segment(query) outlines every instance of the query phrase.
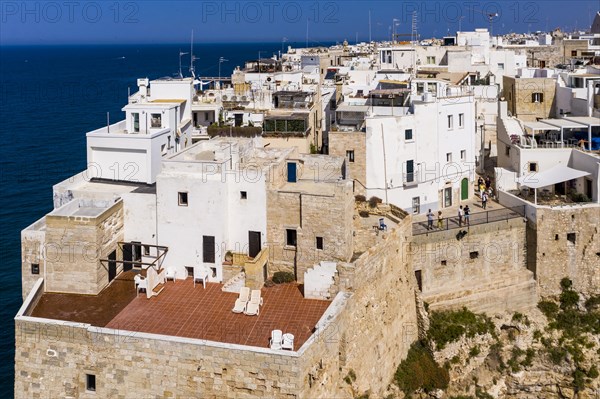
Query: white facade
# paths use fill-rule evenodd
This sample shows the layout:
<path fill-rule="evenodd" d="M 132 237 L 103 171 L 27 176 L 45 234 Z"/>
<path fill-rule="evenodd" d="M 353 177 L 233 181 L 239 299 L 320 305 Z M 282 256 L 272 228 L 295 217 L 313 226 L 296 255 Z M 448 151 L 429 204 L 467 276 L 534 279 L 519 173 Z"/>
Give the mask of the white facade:
<path fill-rule="evenodd" d="M 178 279 L 187 276 L 186 268 L 203 267 L 211 271 L 208 281 L 223 282 L 222 264 L 226 252 L 248 253 L 250 232 L 260 233 L 262 247 L 266 246 L 266 199 L 268 174 L 264 168 L 267 162 L 248 160 L 257 152 L 266 150 L 254 149 L 255 140 L 240 140 L 215 139 L 199 143 L 180 153 L 163 161 L 163 169 L 157 180 L 157 210 L 158 242 L 170 249 L 163 267 L 175 267 Z M 205 237 L 212 237 L 215 243 L 214 262 L 205 260 Z M 282 156 L 292 150 L 270 150 L 270 152 Z"/>
<path fill-rule="evenodd" d="M 367 197 L 376 196 L 411 213 L 421 213 L 454 205 L 461 201 L 461 194 L 468 198 L 475 172 L 475 151 L 474 98 L 470 95 L 445 95 L 446 87 L 437 86 L 440 91 L 439 96 L 425 95 L 422 101 L 414 101 L 413 105 L 404 116 L 381 116 L 374 110 L 372 115 L 366 118 Z M 467 179 L 466 189 L 462 190 L 463 179 Z M 415 79 L 412 84 L 422 83 Z"/>
<path fill-rule="evenodd" d="M 160 170 L 162 157 L 176 152 L 191 145 L 192 126 L 191 121 L 191 106 L 193 90 L 193 83 L 191 79 L 157 80 L 151 82 L 151 86 L 147 79 L 138 79 L 139 91 L 129 98 L 129 103 L 123 108 L 125 119 L 115 124 L 87 133 L 87 156 L 89 177 L 101 179 L 153 184 Z"/>

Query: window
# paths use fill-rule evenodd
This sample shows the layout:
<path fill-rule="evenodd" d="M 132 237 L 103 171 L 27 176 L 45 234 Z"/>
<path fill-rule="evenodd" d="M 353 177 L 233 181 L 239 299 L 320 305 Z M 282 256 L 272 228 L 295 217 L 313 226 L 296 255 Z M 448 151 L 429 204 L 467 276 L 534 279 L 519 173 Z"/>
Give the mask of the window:
<path fill-rule="evenodd" d="M 415 214 L 419 214 L 420 212 L 420 197 L 413 197 L 412 199 L 412 203 L 413 213 Z"/>
<path fill-rule="evenodd" d="M 297 233 L 295 229 L 286 229 L 286 245 L 295 247 L 297 244 Z"/>
<path fill-rule="evenodd" d="M 441 266 L 446 266 L 447 265 L 447 261 L 446 260 L 442 260 L 441 262 Z"/>
<path fill-rule="evenodd" d="M 150 247 L 147 245 L 143 245 L 143 250 L 144 256 L 149 256 L 150 254 Z"/>
<path fill-rule="evenodd" d="M 185 267 L 187 274 L 188 277 L 193 277 L 194 275 L 194 267 L 188 266 Z"/>
<path fill-rule="evenodd" d="M 543 93 L 535 92 L 537 93 L 532 93 L 532 102 L 535 103 L 542 103 L 543 101 Z"/>
<path fill-rule="evenodd" d="M 161 128 L 162 126 L 162 115 L 160 114 L 151 114 L 151 127 L 154 128 Z"/>
<path fill-rule="evenodd" d="M 466 160 L 466 150 L 461 150 L 460 154 L 461 156 L 461 160 L 464 161 Z"/>
<path fill-rule="evenodd" d="M 215 263 L 215 237 L 213 236 L 203 236 L 203 262 L 206 263 Z"/>
<path fill-rule="evenodd" d="M 353 163 L 354 161 L 354 150 L 347 150 L 346 153 L 346 157 L 348 160 L 348 161 Z"/>
<path fill-rule="evenodd" d="M 162 155 L 166 155 L 167 151 L 166 150 L 166 144 L 162 144 L 161 147 L 161 153 Z"/>
<path fill-rule="evenodd" d="M 32 263 L 31 266 L 31 274 L 38 275 L 40 272 L 39 268 L 39 264 L 35 263 Z"/>
<path fill-rule="evenodd" d="M 446 161 L 448 162 L 452 162 L 452 153 L 447 153 L 446 156 Z"/>
<path fill-rule="evenodd" d="M 132 113 L 133 121 L 133 132 L 135 132 L 136 133 L 140 131 L 139 126 L 140 113 Z"/>
<path fill-rule="evenodd" d="M 464 113 L 460 113 L 459 116 L 459 127 L 462 128 L 464 127 Z"/>
<path fill-rule="evenodd" d="M 530 162 L 528 168 L 530 173 L 531 172 L 537 172 L 538 170 L 538 164 L 535 162 Z"/>
<path fill-rule="evenodd" d="M 453 115 L 448 115 L 447 118 L 448 129 L 453 129 Z"/>
<path fill-rule="evenodd" d="M 478 251 L 472 251 L 474 252 L 470 252 L 469 257 L 470 255 L 470 259 L 476 259 L 480 256 L 479 255 Z"/>
<path fill-rule="evenodd" d="M 96 390 L 96 376 L 92 374 L 86 374 L 86 390 L 89 391 L 95 392 Z"/>
<path fill-rule="evenodd" d="M 406 181 L 407 183 L 411 183 L 414 182 L 415 178 L 414 167 L 414 160 L 408 160 L 406 163 Z"/>
<path fill-rule="evenodd" d="M 435 64 L 436 62 L 436 57 L 434 56 L 427 56 L 427 64 Z"/>
<path fill-rule="evenodd" d="M 577 50 L 572 50 L 571 52 L 571 56 L 576 57 L 577 55 Z"/>
<path fill-rule="evenodd" d="M 405 132 L 405 140 L 413 140 L 413 133 L 412 129 L 406 129 Z"/>
<path fill-rule="evenodd" d="M 504 63 L 498 63 L 498 70 L 504 70 Z"/>
<path fill-rule="evenodd" d="M 186 192 L 179 192 L 178 195 L 178 205 L 181 206 L 188 206 L 188 193 Z"/>
<path fill-rule="evenodd" d="M 319 250 L 323 250 L 323 237 L 316 237 L 316 248 Z"/>
<path fill-rule="evenodd" d="M 558 241 L 559 239 L 559 235 L 557 234 L 555 234 L 555 240 Z"/>
<path fill-rule="evenodd" d="M 576 233 L 567 233 L 567 239 L 570 243 L 575 244 L 576 242 Z"/>
<path fill-rule="evenodd" d="M 247 192 L 245 191 L 240 191 L 240 198 L 245 200 L 246 198 L 247 200 Z"/>
<path fill-rule="evenodd" d="M 510 156 L 510 146 L 508 145 L 506 145 L 505 151 L 505 155 L 508 156 Z"/>
<path fill-rule="evenodd" d="M 425 87 L 423 82 L 417 82 L 417 94 L 423 94 L 424 92 L 424 87 Z"/>

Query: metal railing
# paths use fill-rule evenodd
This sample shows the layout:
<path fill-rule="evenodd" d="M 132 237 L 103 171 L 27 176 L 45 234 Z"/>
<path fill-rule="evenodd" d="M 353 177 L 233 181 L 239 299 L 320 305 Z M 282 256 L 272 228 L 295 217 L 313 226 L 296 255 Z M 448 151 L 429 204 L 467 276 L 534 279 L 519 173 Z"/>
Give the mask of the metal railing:
<path fill-rule="evenodd" d="M 471 213 L 468 219 L 463 216 L 462 224 L 459 220 L 458 215 L 441 219 L 441 227 L 436 215 L 434 219 L 432 228 L 428 228 L 428 220 L 413 223 L 413 236 L 450 230 L 467 228 L 471 226 L 484 224 L 501 221 L 524 217 L 525 215 L 525 205 L 513 207 L 474 213 Z"/>

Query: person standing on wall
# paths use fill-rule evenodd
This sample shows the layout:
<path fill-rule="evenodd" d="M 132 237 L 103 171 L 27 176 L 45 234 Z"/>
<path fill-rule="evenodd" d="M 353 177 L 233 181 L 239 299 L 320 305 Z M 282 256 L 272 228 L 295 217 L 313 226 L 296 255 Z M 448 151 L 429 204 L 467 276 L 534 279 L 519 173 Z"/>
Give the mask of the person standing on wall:
<path fill-rule="evenodd" d="M 430 208 L 427 214 L 427 222 L 428 220 L 427 230 L 429 230 L 433 229 L 433 226 L 434 214 L 433 214 L 431 209 Z"/>
<path fill-rule="evenodd" d="M 464 209 L 464 215 L 465 221 L 467 226 L 470 226 L 470 218 L 469 220 L 470 214 L 470 209 L 468 205 L 466 205 Z"/>
<path fill-rule="evenodd" d="M 442 211 L 440 210 L 439 209 L 438 214 L 437 225 L 438 229 L 442 230 L 443 224 Z"/>
<path fill-rule="evenodd" d="M 458 217 L 459 227 L 462 227 L 463 221 L 463 216 L 464 214 L 463 207 L 461 204 L 458 210 Z"/>
<path fill-rule="evenodd" d="M 482 204 L 482 208 L 485 210 L 487 205 L 488 197 L 487 191 L 483 191 L 481 195 Z"/>

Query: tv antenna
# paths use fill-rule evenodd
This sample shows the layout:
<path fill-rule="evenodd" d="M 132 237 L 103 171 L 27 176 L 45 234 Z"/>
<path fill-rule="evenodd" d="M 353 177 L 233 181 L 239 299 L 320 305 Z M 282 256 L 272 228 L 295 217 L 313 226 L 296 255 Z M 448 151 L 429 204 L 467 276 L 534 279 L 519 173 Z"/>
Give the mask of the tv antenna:
<path fill-rule="evenodd" d="M 487 18 L 490 25 L 490 36 L 493 37 L 493 19 L 499 17 L 499 15 L 497 12 L 493 13 L 487 13 L 483 11 L 470 7 L 466 7 L 473 11 L 477 12 L 481 14 Z"/>
<path fill-rule="evenodd" d="M 182 56 L 188 54 L 187 52 L 182 52 L 180 48 L 179 53 L 179 78 L 183 78 L 182 69 L 182 64 L 181 60 Z"/>

